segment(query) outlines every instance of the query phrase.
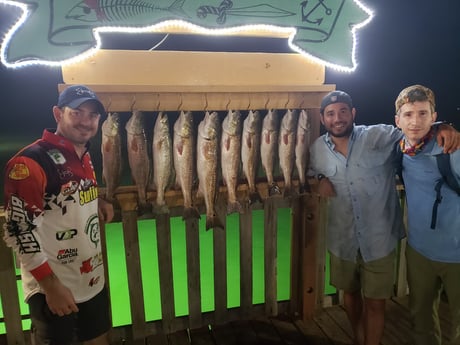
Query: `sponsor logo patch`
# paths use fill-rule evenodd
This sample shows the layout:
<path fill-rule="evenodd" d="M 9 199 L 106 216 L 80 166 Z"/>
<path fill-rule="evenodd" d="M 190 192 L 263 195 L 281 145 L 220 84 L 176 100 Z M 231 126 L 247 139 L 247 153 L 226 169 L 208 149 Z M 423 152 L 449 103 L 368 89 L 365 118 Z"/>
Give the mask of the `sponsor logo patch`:
<path fill-rule="evenodd" d="M 65 157 L 63 155 L 59 150 L 55 149 L 50 149 L 52 150 L 47 151 L 47 153 L 51 159 L 52 159 L 55 164 L 60 165 L 64 164 L 66 161 Z"/>
<path fill-rule="evenodd" d="M 76 229 L 67 229 L 69 230 L 60 231 L 56 232 L 56 240 L 60 241 L 69 240 L 76 236 L 78 232 Z"/>
<path fill-rule="evenodd" d="M 78 248 L 67 248 L 65 249 L 61 249 L 58 251 L 57 258 L 62 264 L 67 264 L 73 262 L 78 255 Z"/>
<path fill-rule="evenodd" d="M 21 180 L 26 179 L 30 175 L 28 167 L 24 164 L 22 163 L 18 163 L 16 164 L 15 164 L 9 173 L 9 178 L 15 180 Z"/>
<path fill-rule="evenodd" d="M 61 194 L 65 195 L 63 196 L 68 196 L 74 193 L 78 190 L 78 182 L 74 181 L 70 181 L 65 184 L 61 186 Z"/>

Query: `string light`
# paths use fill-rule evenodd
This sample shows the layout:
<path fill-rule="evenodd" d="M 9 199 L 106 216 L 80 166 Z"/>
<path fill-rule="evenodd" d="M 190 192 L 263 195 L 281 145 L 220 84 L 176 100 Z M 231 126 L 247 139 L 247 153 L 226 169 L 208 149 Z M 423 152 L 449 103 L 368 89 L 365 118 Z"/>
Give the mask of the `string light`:
<path fill-rule="evenodd" d="M 16 61 L 12 63 L 7 61 L 6 54 L 8 45 L 14 34 L 27 20 L 30 14 L 27 4 L 6 0 L 0 0 L 0 4 L 8 5 L 18 7 L 22 12 L 20 17 L 7 33 L 3 39 L 3 43 L 0 49 L 0 58 L 2 63 L 9 68 L 16 68 L 34 65 L 61 66 L 80 62 L 92 56 L 99 50 L 102 45 L 101 33 L 126 33 L 167 32 L 170 30 L 180 30 L 198 34 L 209 35 L 228 35 L 237 34 L 245 32 L 255 32 L 266 33 L 267 36 L 280 34 L 288 37 L 288 45 L 294 51 L 317 63 L 339 71 L 352 72 L 356 69 L 358 64 L 356 56 L 357 44 L 357 31 L 369 23 L 373 17 L 372 11 L 366 7 L 358 0 L 353 0 L 368 16 L 366 20 L 353 26 L 351 30 L 353 45 L 351 53 L 352 67 L 335 64 L 317 57 L 299 47 L 293 43 L 297 31 L 295 27 L 283 27 L 272 25 L 261 24 L 245 25 L 236 27 L 212 29 L 206 28 L 181 20 L 168 20 L 150 26 L 140 27 L 104 26 L 93 29 L 95 41 L 95 46 L 78 55 L 71 58 L 58 61 L 50 61 L 39 59 L 34 60 L 28 59 Z"/>

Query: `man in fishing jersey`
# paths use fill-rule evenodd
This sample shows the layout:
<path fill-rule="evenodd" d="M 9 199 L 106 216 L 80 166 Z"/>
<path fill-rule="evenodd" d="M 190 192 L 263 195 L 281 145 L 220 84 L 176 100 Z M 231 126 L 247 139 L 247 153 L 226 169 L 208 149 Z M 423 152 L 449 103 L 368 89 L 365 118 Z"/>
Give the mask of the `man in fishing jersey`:
<path fill-rule="evenodd" d="M 88 344 L 109 344 L 107 334 L 111 324 L 109 314 L 108 295 L 105 285 L 100 236 L 100 221 L 109 222 L 113 216 L 112 205 L 98 197 L 98 189 L 94 170 L 88 150 L 90 139 L 96 135 L 101 114 L 105 113 L 103 106 L 93 91 L 82 85 L 67 87 L 59 96 L 58 104 L 51 109 L 57 125 L 55 130 L 44 129 L 42 138 L 19 151 L 7 164 L 5 174 L 5 203 L 7 219 L 4 237 L 5 242 L 15 250 L 20 262 L 24 296 L 29 306 L 32 324 L 32 342 L 37 345 L 46 344 L 70 345 L 76 340 Z"/>

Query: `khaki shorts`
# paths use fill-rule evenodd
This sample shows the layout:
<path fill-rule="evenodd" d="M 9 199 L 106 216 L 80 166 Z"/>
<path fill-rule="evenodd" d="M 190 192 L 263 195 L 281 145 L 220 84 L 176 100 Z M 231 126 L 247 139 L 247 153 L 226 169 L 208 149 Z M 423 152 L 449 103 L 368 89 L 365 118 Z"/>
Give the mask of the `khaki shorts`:
<path fill-rule="evenodd" d="M 387 256 L 380 259 L 368 262 L 364 262 L 360 254 L 358 254 L 356 263 L 354 262 L 343 260 L 330 253 L 330 281 L 333 286 L 346 292 L 352 293 L 357 291 L 362 290 L 364 297 L 376 299 L 385 299 L 389 298 L 393 295 L 394 289 L 396 250 L 394 250 Z"/>

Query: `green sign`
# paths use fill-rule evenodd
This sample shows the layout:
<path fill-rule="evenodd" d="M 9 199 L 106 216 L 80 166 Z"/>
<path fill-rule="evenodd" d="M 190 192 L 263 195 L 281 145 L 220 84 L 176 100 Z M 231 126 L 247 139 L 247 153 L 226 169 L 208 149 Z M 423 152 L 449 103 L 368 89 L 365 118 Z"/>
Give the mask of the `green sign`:
<path fill-rule="evenodd" d="M 293 50 L 320 60 L 328 65 L 351 70 L 357 65 L 354 59 L 355 31 L 370 21 L 372 14 L 359 0 L 164 0 L 51 0 L 29 1 L 0 1 L 3 4 L 20 7 L 25 11 L 21 19 L 3 40 L 2 47 L 2 62 L 8 66 L 17 66 L 30 63 L 57 64 L 97 48 L 99 33 L 111 31 L 118 32 L 129 30 L 135 32 L 157 29 L 159 25 L 180 22 L 191 30 L 196 29 L 203 34 L 207 29 L 214 30 L 213 34 L 235 29 L 249 30 L 258 29 L 289 32 L 289 43 Z"/>

